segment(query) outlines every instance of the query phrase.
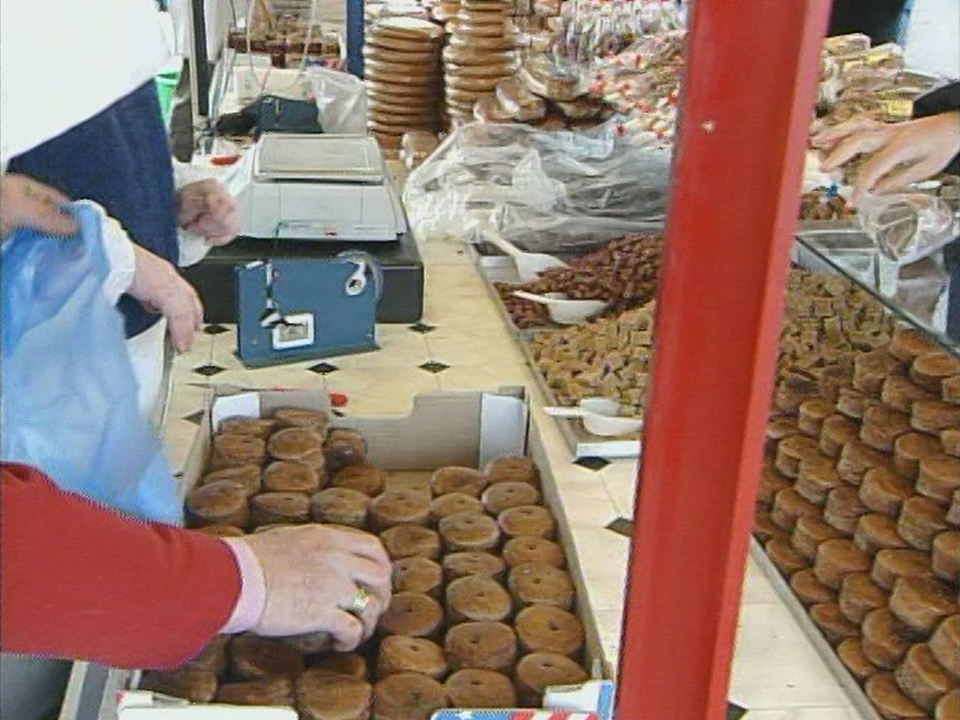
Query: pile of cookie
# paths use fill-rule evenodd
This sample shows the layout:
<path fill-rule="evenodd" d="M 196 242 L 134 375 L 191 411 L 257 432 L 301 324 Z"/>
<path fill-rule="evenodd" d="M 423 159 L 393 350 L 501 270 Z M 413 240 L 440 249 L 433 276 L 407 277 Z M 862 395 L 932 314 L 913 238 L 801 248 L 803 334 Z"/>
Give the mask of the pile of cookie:
<path fill-rule="evenodd" d="M 820 281 L 805 303 L 789 303 L 793 315 L 784 336 L 792 343 L 782 354 L 779 380 L 767 433 L 767 459 L 760 484 L 755 533 L 816 624 L 883 718 L 957 719 L 960 696 L 960 608 L 957 603 L 960 550 L 960 362 L 911 327 L 891 327 L 878 319 L 866 323 L 862 314 L 841 312 L 846 289 L 839 283 L 830 290 Z"/>
<path fill-rule="evenodd" d="M 543 506 L 538 470 L 528 458 L 495 458 L 482 469 L 446 466 L 431 474 L 385 473 L 367 461 L 367 443 L 356 431 L 329 428 L 326 414 L 288 407 L 265 419 L 232 418 L 224 420 L 213 440 L 209 471 L 186 499 L 189 523 L 204 532 L 225 536 L 264 532 L 293 524 L 320 523 L 377 533 L 394 563 L 392 603 L 380 619 L 376 637 L 352 654 L 332 653 L 326 633 L 279 639 L 252 636 L 220 637 L 182 670 L 146 673 L 140 686 L 198 702 L 295 706 L 304 719 L 426 720 L 439 708 L 539 707 L 545 687 L 582 682 L 589 677 L 582 665 L 585 631 L 575 613 L 576 595 L 552 514 Z"/>

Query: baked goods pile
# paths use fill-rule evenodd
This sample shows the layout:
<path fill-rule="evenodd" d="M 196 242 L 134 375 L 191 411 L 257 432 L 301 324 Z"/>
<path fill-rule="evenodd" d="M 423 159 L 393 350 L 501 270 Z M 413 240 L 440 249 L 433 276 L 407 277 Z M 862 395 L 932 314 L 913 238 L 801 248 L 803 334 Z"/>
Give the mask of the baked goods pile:
<path fill-rule="evenodd" d="M 582 663 L 586 633 L 576 614 L 576 590 L 566 567 L 555 520 L 543 504 L 537 467 L 525 457 L 501 457 L 482 468 L 444 467 L 431 474 L 383 472 L 367 461 L 367 442 L 353 430 L 329 428 L 326 414 L 288 407 L 265 419 L 224 419 L 213 441 L 208 472 L 186 498 L 189 523 L 207 533 L 235 536 L 291 524 L 332 523 L 378 534 L 394 563 L 392 602 L 379 621 L 377 636 L 352 654 L 331 653 L 325 633 L 281 639 L 252 636 L 219 637 L 183 669 L 146 673 L 140 686 L 198 702 L 295 706 L 304 720 L 428 720 L 433 712 L 444 707 L 481 708 L 540 707 L 544 687 L 585 681 L 589 676 Z"/>
<path fill-rule="evenodd" d="M 756 514 L 756 535 L 845 666 L 861 683 L 878 712 L 885 718 L 955 718 L 960 667 L 960 610 L 957 602 L 960 555 L 960 363 L 913 329 L 893 325 L 880 309 L 840 279 L 796 272 L 791 278 L 788 312 Z"/>
<path fill-rule="evenodd" d="M 266 55 L 270 57 L 272 67 L 281 68 L 299 68 L 306 61 L 312 64 L 320 64 L 331 65 L 340 60 L 341 51 L 338 33 L 324 31 L 318 24 L 310 28 L 308 21 L 290 16 L 283 16 L 272 27 L 264 24 L 251 27 L 249 34 L 244 30 L 231 30 L 227 36 L 227 46 L 238 53 L 250 53 L 254 55 Z"/>
<path fill-rule="evenodd" d="M 377 19 L 367 29 L 363 51 L 366 93 L 368 100 L 368 128 L 385 151 L 399 151 L 404 133 L 418 130 L 434 132 L 440 128 L 440 50 L 443 38 L 443 29 L 439 25 L 420 18 L 403 16 L 385 16 Z"/>
<path fill-rule="evenodd" d="M 800 220 L 833 221 L 846 220 L 856 215 L 855 211 L 842 196 L 826 187 L 819 187 L 801 195 Z"/>

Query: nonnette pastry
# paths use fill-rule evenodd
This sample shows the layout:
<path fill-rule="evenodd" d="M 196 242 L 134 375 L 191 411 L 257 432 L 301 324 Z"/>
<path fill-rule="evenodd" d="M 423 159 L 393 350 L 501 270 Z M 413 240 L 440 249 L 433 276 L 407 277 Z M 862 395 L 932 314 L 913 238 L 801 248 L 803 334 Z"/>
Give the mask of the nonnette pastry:
<path fill-rule="evenodd" d="M 258 437 L 247 435 L 226 434 L 214 436 L 212 443 L 210 469 L 215 470 L 246 465 L 261 465 L 266 457 L 266 444 L 264 440 Z"/>
<path fill-rule="evenodd" d="M 333 474 L 330 481 L 330 486 L 335 487 L 351 489 L 371 497 L 379 495 L 384 489 L 385 481 L 383 472 L 364 461 L 342 468 Z"/>
<path fill-rule="evenodd" d="M 901 536 L 895 520 L 885 515 L 873 513 L 862 516 L 857 524 L 854 536 L 854 543 L 859 550 L 871 556 L 883 549 L 907 548 L 908 544 Z"/>
<path fill-rule="evenodd" d="M 212 525 L 231 525 L 244 528 L 249 520 L 249 510 L 246 489 L 236 482 L 222 480 L 205 484 L 189 492 L 186 499 L 186 507 L 191 521 L 195 526 Z"/>
<path fill-rule="evenodd" d="M 368 679 L 369 673 L 367 662 L 362 655 L 355 653 L 349 653 L 329 652 L 313 660 L 312 667 L 328 671 L 334 674 L 345 675 L 359 679 Z"/>
<path fill-rule="evenodd" d="M 930 456 L 940 454 L 942 446 L 937 438 L 922 433 L 911 432 L 898 437 L 894 446 L 894 466 L 897 472 L 906 478 L 915 479 L 919 473 L 921 460 Z"/>
<path fill-rule="evenodd" d="M 858 354 L 854 360 L 853 388 L 868 395 L 879 397 L 884 382 L 888 376 L 902 371 L 903 366 L 901 361 L 884 349 Z"/>
<path fill-rule="evenodd" d="M 227 418 L 220 422 L 218 429 L 218 434 L 225 435 L 246 435 L 256 437 L 265 440 L 270 436 L 277 424 L 275 420 L 271 419 L 264 419 L 236 416 Z"/>
<path fill-rule="evenodd" d="M 543 693 L 547 687 L 567 685 L 574 685 L 585 682 L 589 679 L 588 673 L 578 664 L 566 656 L 555 653 L 540 652 L 528 654 L 517 663 L 515 678 L 518 696 L 523 704 L 530 707 L 541 707 Z"/>
<path fill-rule="evenodd" d="M 815 559 L 818 547 L 825 541 L 840 538 L 842 534 L 819 517 L 815 515 L 804 515 L 798 519 L 791 537 L 791 544 L 806 560 L 811 561 Z"/>
<path fill-rule="evenodd" d="M 851 487 L 840 487 L 832 491 L 829 495 L 823 511 L 823 516 L 826 522 L 838 530 L 849 535 L 855 532 L 862 516 L 867 513 L 867 509 L 860 500 L 857 488 Z"/>
<path fill-rule="evenodd" d="M 823 603 L 811 607 L 808 612 L 811 618 L 831 645 L 837 645 L 847 639 L 859 637 L 859 626 L 844 616 L 838 605 L 831 603 Z"/>
<path fill-rule="evenodd" d="M 888 349 L 891 354 L 898 359 L 905 362 L 910 362 L 919 356 L 937 349 L 936 344 L 923 334 L 910 326 L 899 326 L 894 329 Z"/>
<path fill-rule="evenodd" d="M 902 538 L 914 547 L 920 550 L 928 551 L 932 549 L 933 539 L 941 532 L 949 528 L 946 519 L 946 509 L 934 500 L 927 497 L 916 496 L 906 500 L 903 504 L 897 525 L 897 530 Z"/>
<path fill-rule="evenodd" d="M 187 700 L 193 703 L 209 703 L 213 701 L 217 691 L 218 683 L 216 674 L 209 671 L 184 669 L 168 671 L 150 671 L 144 673 L 137 688 L 147 690 Z"/>
<path fill-rule="evenodd" d="M 346 675 L 333 674 L 322 668 L 312 668 L 301 675 L 296 682 L 297 709 L 302 720 L 368 720 L 373 699 L 373 690 L 370 684 L 364 680 Z"/>
<path fill-rule="evenodd" d="M 911 366 L 909 372 L 910 377 L 920 386 L 934 393 L 940 393 L 942 389 L 942 381 L 952 376 L 960 374 L 960 362 L 943 351 L 935 350 L 916 357 Z"/>
<path fill-rule="evenodd" d="M 960 575 L 960 531 L 948 531 L 939 534 L 934 540 L 931 557 L 931 564 L 934 574 L 942 580 L 956 584 Z"/>
<path fill-rule="evenodd" d="M 267 442 L 267 451 L 274 459 L 299 462 L 313 468 L 319 473 L 323 472 L 325 467 L 325 460 L 323 452 L 323 436 L 308 428 L 294 427 L 280 430 L 272 434 Z"/>
<path fill-rule="evenodd" d="M 448 552 L 471 551 L 490 551 L 499 545 L 501 533 L 496 521 L 482 513 L 463 512 L 445 517 L 439 522 L 438 529 Z"/>
<path fill-rule="evenodd" d="M 364 529 L 368 526 L 368 513 L 370 502 L 370 498 L 363 494 L 356 491 L 342 488 L 326 488 L 310 498 L 310 515 L 317 522 L 328 523 Z"/>
<path fill-rule="evenodd" d="M 409 557 L 393 562 L 392 577 L 392 585 L 394 592 L 419 592 L 438 597 L 443 585 L 443 569 L 436 561 L 423 557 Z"/>
<path fill-rule="evenodd" d="M 585 634 L 583 626 L 577 617 L 571 613 L 555 607 L 542 605 L 528 607 L 518 613 L 515 620 L 515 629 L 519 643 L 524 652 L 551 652 L 570 657 L 576 657 L 583 648 Z"/>
<path fill-rule="evenodd" d="M 887 720 L 918 720 L 928 718 L 928 713 L 904 694 L 899 687 L 893 674 L 885 673 L 878 673 L 868 679 L 865 684 L 865 689 L 867 696 L 883 717 Z"/>
<path fill-rule="evenodd" d="M 198 485 L 205 485 L 224 480 L 240 484 L 249 498 L 262 490 L 262 473 L 259 465 L 243 465 L 214 471 L 206 474 L 201 479 Z"/>
<path fill-rule="evenodd" d="M 837 603 L 842 614 L 849 620 L 859 626 L 870 612 L 879 608 L 886 606 L 887 596 L 886 592 L 873 582 L 869 575 L 865 573 L 854 573 L 846 576 L 842 582 Z"/>
<path fill-rule="evenodd" d="M 442 550 L 440 537 L 437 532 L 431 529 L 416 525 L 399 525 L 388 529 L 380 535 L 381 542 L 392 560 L 414 557 L 422 557 L 432 559 L 439 558 Z"/>
<path fill-rule="evenodd" d="M 431 504 L 429 510 L 431 520 L 436 523 L 448 516 L 463 512 L 479 513 L 483 511 L 483 505 L 479 499 L 463 493 L 451 493 L 434 499 Z"/>
<path fill-rule="evenodd" d="M 371 504 L 370 511 L 372 522 L 375 528 L 381 531 L 399 525 L 408 524 L 427 525 L 430 517 L 430 507 L 431 499 L 428 493 L 414 489 L 399 488 L 386 491 L 374 499 Z"/>
<path fill-rule="evenodd" d="M 876 450 L 887 453 L 892 452 L 897 438 L 911 430 L 911 416 L 888 407 L 882 404 L 878 404 L 865 411 L 861 427 L 860 439 L 866 445 Z"/>
<path fill-rule="evenodd" d="M 431 479 L 431 485 L 434 496 L 438 497 L 452 493 L 461 493 L 478 498 L 488 482 L 487 478 L 478 470 L 464 467 L 447 467 L 436 470 Z"/>
<path fill-rule="evenodd" d="M 926 433 L 937 433 L 943 430 L 957 427 L 960 422 L 960 407 L 954 404 L 939 400 L 917 400 L 912 407 L 910 417 L 910 423 L 913 428 Z"/>
<path fill-rule="evenodd" d="M 243 706 L 293 706 L 296 702 L 293 681 L 287 677 L 270 677 L 254 680 L 224 683 L 218 687 L 214 700 L 218 703 Z"/>
<path fill-rule="evenodd" d="M 940 440 L 945 453 L 954 457 L 960 457 L 960 429 L 954 428 L 945 430 L 940 433 Z"/>
<path fill-rule="evenodd" d="M 329 431 L 323 445 L 323 451 L 328 472 L 333 473 L 344 467 L 361 462 L 366 459 L 367 446 L 365 441 L 359 433 L 351 430 L 338 428 Z"/>
<path fill-rule="evenodd" d="M 880 670 L 865 656 L 860 640 L 856 638 L 849 638 L 840 643 L 836 649 L 837 654 L 842 663 L 853 676 L 861 683 Z"/>
<path fill-rule="evenodd" d="M 809 501 L 822 506 L 826 502 L 829 492 L 839 486 L 843 482 L 835 471 L 832 459 L 818 455 L 804 458 L 800 463 L 797 477 L 794 487 L 795 491 Z"/>
<path fill-rule="evenodd" d="M 499 483 L 487 488 L 482 495 L 482 502 L 485 509 L 491 514 L 496 516 L 509 509 L 525 505 L 538 505 L 541 501 L 540 493 L 535 487 L 527 483 L 514 481 Z"/>
<path fill-rule="evenodd" d="M 490 577 L 497 580 L 502 580 L 506 572 L 506 565 L 505 560 L 490 553 L 479 551 L 452 552 L 443 556 L 442 569 L 444 576 L 448 582 L 467 576 L 479 576 Z"/>
<path fill-rule="evenodd" d="M 753 531 L 758 540 L 765 546 L 770 540 L 777 539 L 788 541 L 790 540 L 790 533 L 778 526 L 770 517 L 769 512 L 769 508 L 759 502 L 754 517 L 754 527 Z"/>
<path fill-rule="evenodd" d="M 785 438 L 778 443 L 775 461 L 776 468 L 787 477 L 795 478 L 799 471 L 800 462 L 804 457 L 817 454 L 818 442 L 811 438 L 801 434 Z"/>
<path fill-rule="evenodd" d="M 832 404 L 828 403 L 821 399 L 817 398 L 804 401 L 800 406 L 796 425 L 800 432 L 815 438 L 819 438 L 824 421 L 832 414 L 834 408 Z"/>
<path fill-rule="evenodd" d="M 271 677 L 285 677 L 295 680 L 305 669 L 303 658 L 295 649 L 277 639 L 253 636 L 236 637 L 231 645 L 231 669 L 234 675 L 242 679 L 253 680 Z"/>
<path fill-rule="evenodd" d="M 775 500 L 776 496 L 780 491 L 792 488 L 793 483 L 772 466 L 765 466 L 761 474 L 757 497 L 758 501 L 772 506 Z"/>
<path fill-rule="evenodd" d="M 444 684 L 444 690 L 452 707 L 481 709 L 490 708 L 510 708 L 517 706 L 517 693 L 513 683 L 506 675 L 491 670 L 475 669 L 464 669 L 452 674 Z M 531 708 L 538 706 L 530 704 Z"/>
<path fill-rule="evenodd" d="M 944 454 L 934 454 L 923 458 L 919 462 L 919 470 L 916 487 L 919 493 L 940 503 L 946 505 L 950 503 L 953 493 L 960 488 L 960 459 Z"/>
<path fill-rule="evenodd" d="M 904 625 L 922 636 L 929 636 L 943 619 L 958 612 L 957 597 L 950 587 L 939 581 L 926 578 L 911 578 L 901 577 L 895 583 L 889 599 L 889 609 Z"/>
<path fill-rule="evenodd" d="M 537 488 L 540 484 L 540 477 L 538 469 L 531 459 L 524 457 L 507 456 L 493 459 L 483 468 L 483 473 L 491 486 L 503 482 L 525 482 Z"/>
<path fill-rule="evenodd" d="M 807 559 L 795 549 L 788 539 L 774 538 L 766 543 L 765 550 L 768 557 L 784 576 L 790 578 L 793 574 L 805 569 L 810 565 Z"/>
<path fill-rule="evenodd" d="M 514 629 L 504 623 L 482 622 L 470 622 L 453 626 L 446 634 L 444 646 L 448 661 L 453 670 L 468 668 L 488 669 L 512 674 L 518 651 L 517 638 Z"/>
<path fill-rule="evenodd" d="M 960 715 L 960 689 L 954 689 L 945 695 L 937 704 L 934 716 L 935 720 L 956 720 Z"/>
<path fill-rule="evenodd" d="M 413 637 L 436 637 L 444 623 L 444 612 L 438 601 L 424 593 L 408 592 L 394 594 L 388 608 L 380 617 L 378 629 L 382 635 L 403 635 Z"/>
<path fill-rule="evenodd" d="M 770 515 L 773 522 L 786 531 L 792 532 L 799 517 L 803 515 L 820 515 L 820 507 L 803 498 L 792 487 L 780 492 L 776 495 Z"/>
<path fill-rule="evenodd" d="M 273 418 L 278 428 L 285 428 L 298 427 L 310 429 L 322 436 L 326 434 L 329 421 L 329 416 L 325 412 L 301 408 L 280 408 L 273 413 Z"/>
<path fill-rule="evenodd" d="M 897 666 L 911 644 L 918 639 L 915 633 L 905 625 L 887 608 L 880 608 L 869 613 L 861 626 L 862 636 L 861 642 L 864 653 L 870 662 L 883 669 L 892 670 Z"/>
<path fill-rule="evenodd" d="M 867 409 L 879 402 L 876 398 L 851 388 L 841 388 L 836 403 L 836 408 L 838 412 L 854 420 L 860 420 Z"/>
<path fill-rule="evenodd" d="M 271 524 L 300 524 L 309 522 L 310 516 L 311 499 L 305 494 L 294 492 L 271 492 L 259 494 L 250 500 L 250 521 L 254 527 Z"/>
<path fill-rule="evenodd" d="M 303 463 L 288 461 L 276 461 L 267 466 L 263 473 L 263 487 L 266 491 L 283 492 L 301 492 L 309 494 L 315 494 L 321 487 L 321 478 L 316 469 Z"/>
<path fill-rule="evenodd" d="M 377 670 L 380 677 L 409 672 L 419 673 L 441 681 L 448 671 L 448 666 L 443 648 L 428 639 L 400 636 L 391 636 L 383 639 L 378 650 Z"/>
<path fill-rule="evenodd" d="M 865 475 L 859 489 L 859 497 L 864 506 L 869 510 L 893 518 L 898 517 L 903 503 L 914 494 L 913 484 L 908 480 L 894 472 L 881 468 L 874 468 Z"/>
<path fill-rule="evenodd" d="M 448 705 L 446 694 L 443 687 L 438 681 L 424 675 L 410 672 L 391 675 L 377 682 L 374 688 L 374 703 L 373 720 L 429 720 L 434 713 Z"/>
<path fill-rule="evenodd" d="M 825 419 L 821 429 L 818 447 L 822 453 L 832 458 L 838 458 L 845 444 L 859 437 L 859 428 L 855 421 L 842 415 L 836 414 Z"/>
<path fill-rule="evenodd" d="M 843 447 L 835 469 L 843 480 L 854 485 L 859 485 L 865 475 L 870 469 L 887 467 L 891 465 L 888 455 L 857 441 L 851 441 Z"/>
<path fill-rule="evenodd" d="M 467 622 L 497 622 L 504 621 L 511 615 L 512 607 L 511 596 L 501 585 L 491 578 L 482 576 L 466 576 L 453 581 L 446 587 L 446 603 L 448 620 L 452 624 Z"/>
<path fill-rule="evenodd" d="M 954 615 L 942 621 L 929 639 L 928 644 L 933 655 L 941 666 L 951 673 L 955 679 L 960 680 L 960 644 L 960 615 Z"/>
<path fill-rule="evenodd" d="M 882 549 L 875 555 L 870 575 L 872 580 L 880 587 L 888 591 L 892 589 L 897 579 L 901 577 L 933 578 L 930 556 L 926 553 L 912 549 Z"/>
<path fill-rule="evenodd" d="M 548 564 L 528 563 L 513 568 L 509 573 L 508 588 L 517 606 L 523 607 L 531 605 L 550 605 L 566 610 L 572 610 L 575 598 L 575 588 L 569 574 Z"/>
<path fill-rule="evenodd" d="M 807 568 L 794 573 L 790 578 L 790 587 L 801 601 L 806 605 L 812 605 L 822 603 L 833 603 L 837 601 L 837 592 L 823 584 L 816 576 L 812 569 Z"/>
<path fill-rule="evenodd" d="M 884 381 L 881 394 L 881 400 L 887 405 L 896 410 L 909 414 L 914 402 L 922 400 L 932 400 L 936 397 L 927 390 L 916 385 L 907 377 L 900 375 L 891 375 Z"/>
<path fill-rule="evenodd" d="M 946 378 L 941 381 L 941 399 L 946 402 L 956 405 L 960 405 L 960 375 L 956 375 Z"/>
<path fill-rule="evenodd" d="M 911 647 L 894 673 L 897 684 L 904 693 L 921 707 L 931 712 L 941 697 L 956 686 L 955 678 L 936 660 L 927 644 L 919 643 Z"/>

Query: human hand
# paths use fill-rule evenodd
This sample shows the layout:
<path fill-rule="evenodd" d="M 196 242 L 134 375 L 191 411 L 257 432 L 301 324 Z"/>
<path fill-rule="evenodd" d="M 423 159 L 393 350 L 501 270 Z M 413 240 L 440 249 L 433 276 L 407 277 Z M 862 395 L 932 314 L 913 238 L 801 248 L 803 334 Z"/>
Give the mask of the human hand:
<path fill-rule="evenodd" d="M 238 206 L 219 181 L 210 179 L 191 183 L 181 188 L 178 194 L 178 225 L 183 229 L 203 237 L 212 245 L 218 246 L 227 244 L 235 238 L 240 229 L 240 223 Z"/>
<path fill-rule="evenodd" d="M 823 170 L 829 173 L 860 154 L 873 154 L 861 167 L 857 176 L 851 201 L 855 206 L 865 192 L 889 192 L 928 178 L 943 170 L 960 151 L 960 113 L 952 112 L 897 124 L 885 125 L 857 119 L 812 138 L 814 146 L 827 149 L 828 153 L 822 163 Z"/>
<path fill-rule="evenodd" d="M 327 631 L 333 638 L 335 651 L 349 652 L 373 634 L 377 621 L 389 604 L 391 584 L 391 563 L 379 540 L 371 534 L 313 525 L 278 529 L 242 537 L 257 557 L 264 574 L 266 597 L 264 610 L 258 622 L 249 630 L 262 636 L 288 636 Z M 343 609 L 350 606 L 361 587 L 371 594 L 368 605 L 359 618 Z"/>
<path fill-rule="evenodd" d="M 74 219 L 62 209 L 70 201 L 59 192 L 28 177 L 16 174 L 4 174 L 0 179 L 0 237 L 5 237 L 15 229 L 27 227 L 58 236 L 69 236 L 75 234 L 78 229 Z"/>
<path fill-rule="evenodd" d="M 176 270 L 170 263 L 139 246 L 135 246 L 136 267 L 133 280 L 127 292 L 141 302 L 148 310 L 162 314 L 168 320 L 168 330 L 173 344 L 177 351 L 183 353 L 190 349 L 193 339 L 203 322 L 203 306 L 195 290 Z"/>

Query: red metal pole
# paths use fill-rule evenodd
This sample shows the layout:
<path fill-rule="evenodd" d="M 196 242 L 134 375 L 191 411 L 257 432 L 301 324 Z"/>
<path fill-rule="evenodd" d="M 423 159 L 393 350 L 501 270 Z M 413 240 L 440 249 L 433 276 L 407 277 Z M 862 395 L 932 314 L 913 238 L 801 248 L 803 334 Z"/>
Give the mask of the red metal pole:
<path fill-rule="evenodd" d="M 789 253 L 799 205 L 799 187 L 819 65 L 818 60 L 830 5 L 829 0 L 694 0 L 688 41 L 679 144 L 675 153 L 665 259 L 656 324 L 655 357 L 629 573 L 616 712 L 619 720 L 717 720 L 724 715 L 746 552 L 751 530 L 765 425 L 772 389 Z"/>

